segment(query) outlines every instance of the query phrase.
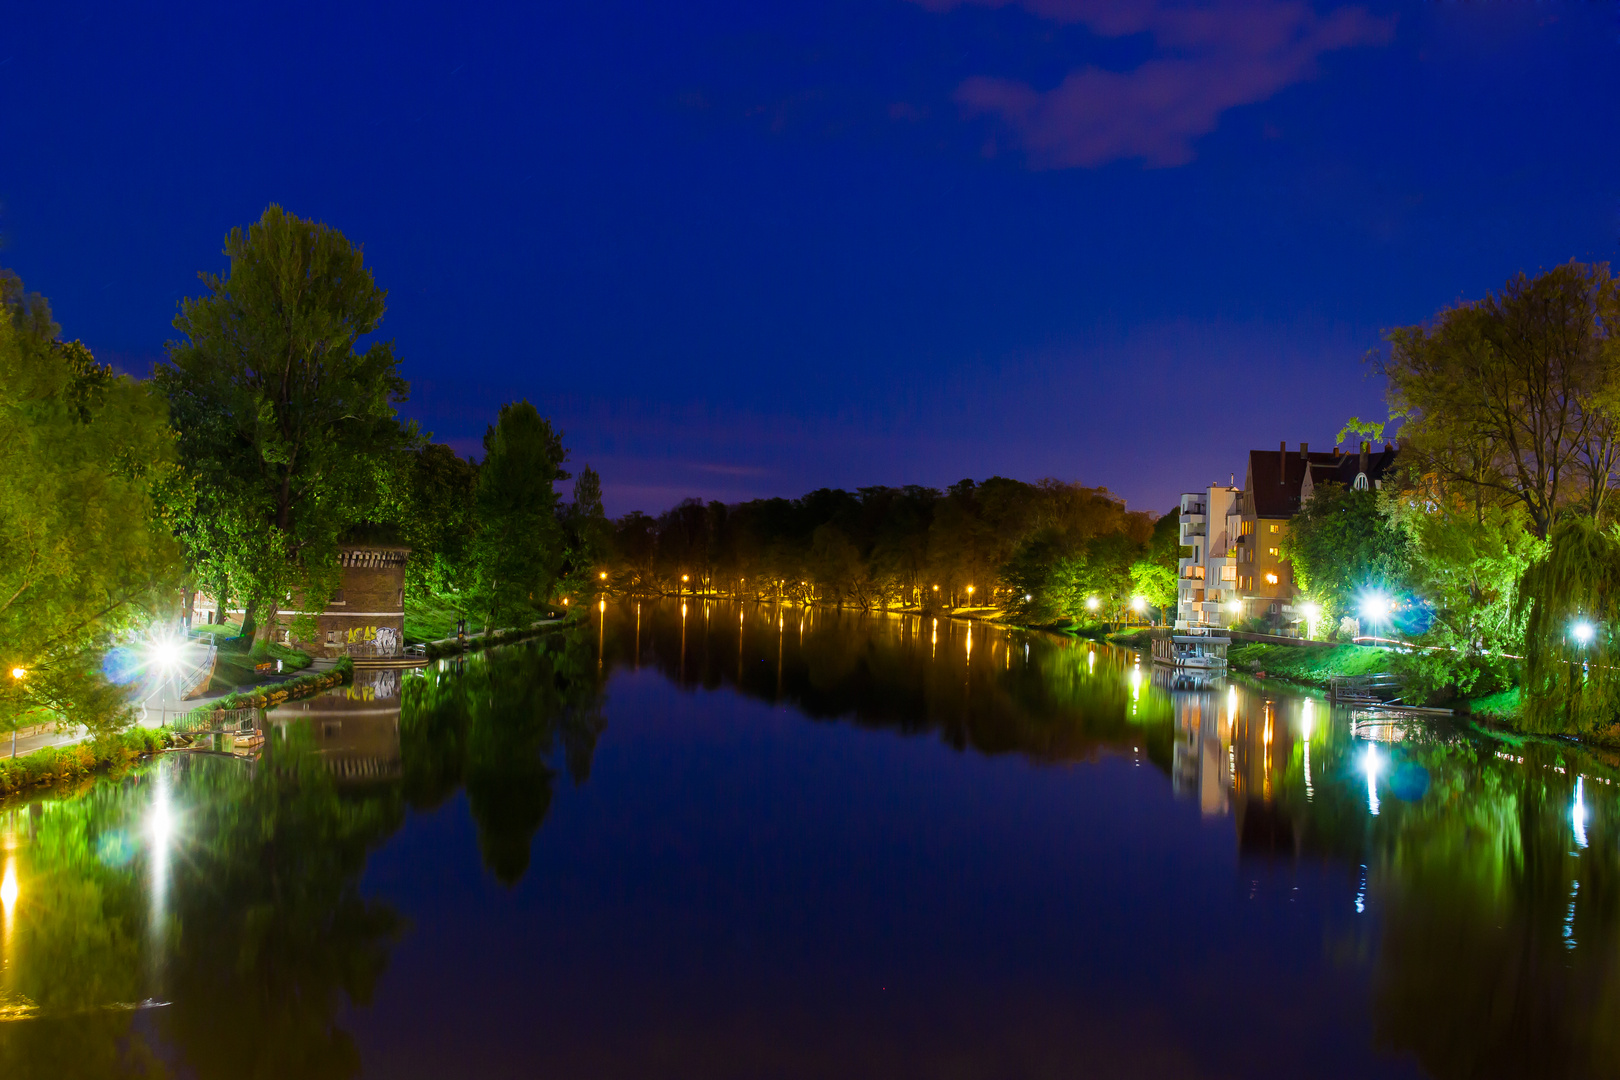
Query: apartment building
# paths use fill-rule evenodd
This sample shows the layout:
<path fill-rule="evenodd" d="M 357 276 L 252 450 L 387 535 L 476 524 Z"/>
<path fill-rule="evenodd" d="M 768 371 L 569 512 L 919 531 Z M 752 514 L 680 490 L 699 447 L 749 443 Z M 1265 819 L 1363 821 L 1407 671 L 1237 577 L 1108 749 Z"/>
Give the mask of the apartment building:
<path fill-rule="evenodd" d="M 1298 593 L 1291 567 L 1280 553 L 1292 519 L 1318 486 L 1332 482 L 1354 489 L 1379 489 L 1393 466 L 1398 451 L 1390 444 L 1377 453 L 1364 441 L 1358 454 L 1311 452 L 1305 442 L 1293 453 L 1281 442 L 1278 451 L 1251 450 L 1243 487 L 1212 488 L 1182 496 L 1182 543 L 1194 551 L 1180 562 L 1177 628 L 1224 627 L 1250 617 L 1264 617 L 1283 627 L 1304 618 L 1295 601 Z"/>
<path fill-rule="evenodd" d="M 1225 607 L 1235 587 L 1236 571 L 1232 555 L 1235 506 L 1241 493 L 1234 485 L 1220 486 L 1211 484 L 1206 490 L 1182 494 L 1180 509 L 1180 544 L 1192 552 L 1179 560 L 1176 629 L 1227 626 L 1231 620 Z"/>

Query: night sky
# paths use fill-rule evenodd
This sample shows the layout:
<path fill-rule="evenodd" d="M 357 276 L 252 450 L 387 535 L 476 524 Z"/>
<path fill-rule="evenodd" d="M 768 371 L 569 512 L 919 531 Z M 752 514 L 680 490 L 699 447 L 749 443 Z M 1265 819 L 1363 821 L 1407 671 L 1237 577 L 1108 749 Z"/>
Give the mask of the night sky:
<path fill-rule="evenodd" d="M 223 271 L 222 236 L 276 202 L 360 241 L 390 303 L 384 326 L 414 387 L 407 414 L 469 454 L 501 401 L 527 396 L 564 428 L 573 459 L 603 473 L 609 513 L 663 510 L 687 494 L 729 500 L 839 486 L 1050 476 L 1110 487 L 1137 508 L 1165 510 L 1179 491 L 1242 472 L 1246 449 L 1306 441 L 1326 449 L 1349 414 L 1381 414 L 1381 389 L 1362 361 L 1382 331 L 1567 259 L 1613 260 L 1620 240 L 1620 12 L 1613 4 L 1510 3 L 1339 6 L 1260 0 L 918 0 L 641 3 L 598 0 L 573 4 L 36 4 L 9 11 L 0 40 L 0 91 L 8 105 L 0 170 L 0 260 L 49 297 L 66 334 L 136 375 L 160 357 L 179 298 L 199 292 L 198 271 Z"/>

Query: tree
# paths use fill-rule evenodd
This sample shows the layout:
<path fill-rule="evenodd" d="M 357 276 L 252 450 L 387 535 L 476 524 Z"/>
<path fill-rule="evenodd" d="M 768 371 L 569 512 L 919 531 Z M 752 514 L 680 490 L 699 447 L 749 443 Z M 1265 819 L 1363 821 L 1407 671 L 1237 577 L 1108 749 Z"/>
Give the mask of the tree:
<path fill-rule="evenodd" d="M 1571 262 L 1532 279 L 1520 274 L 1495 295 L 1443 311 L 1431 325 L 1400 328 L 1390 334 L 1391 351 L 1384 364 L 1392 415 L 1403 417 L 1403 451 L 1420 463 L 1419 472 L 1480 488 L 1496 499 L 1521 502 L 1536 537 L 1546 538 L 1561 510 L 1572 507 L 1597 517 L 1606 505 L 1620 448 L 1616 441 L 1615 408 L 1620 402 L 1620 348 L 1614 336 L 1620 313 L 1620 286 L 1611 277 L 1607 264 L 1587 265 Z"/>
<path fill-rule="evenodd" d="M 479 471 L 476 505 L 480 527 L 474 546 L 475 588 L 490 627 L 530 622 L 537 606 L 548 602 L 563 557 L 563 538 L 556 512 L 558 499 L 554 483 L 571 478 L 562 468 L 567 456 L 559 435 L 527 400 L 502 405 L 496 424 L 489 426 L 484 439 L 485 456 Z"/>
<path fill-rule="evenodd" d="M 174 447 L 161 400 L 145 385 L 115 375 L 79 342 L 61 342 L 44 298 L 23 292 L 21 281 L 9 272 L 0 274 L 0 540 L 0 730 L 57 719 L 106 731 L 127 719 L 126 695 L 101 674 L 100 651 L 114 633 L 144 631 L 160 616 L 172 614 L 179 587 L 180 554 L 161 515 L 161 492 L 174 481 Z"/>
<path fill-rule="evenodd" d="M 440 443 L 428 443 L 413 454 L 409 474 L 409 497 L 402 524 L 402 536 L 413 549 L 407 567 L 407 582 L 412 593 L 454 596 L 471 588 L 472 579 L 471 555 L 477 530 L 476 508 L 478 464 L 459 456 L 451 447 Z"/>
<path fill-rule="evenodd" d="M 1515 615 L 1525 617 L 1524 724 L 1531 731 L 1564 734 L 1586 734 L 1615 724 L 1620 716 L 1620 642 L 1613 629 L 1620 624 L 1620 531 L 1602 528 L 1586 516 L 1568 516 L 1554 528 L 1546 556 L 1526 569 L 1515 604 Z"/>
<path fill-rule="evenodd" d="M 1131 565 L 1130 575 L 1133 591 L 1162 612 L 1176 608 L 1178 600 L 1178 576 L 1182 547 L 1180 543 L 1179 506 L 1156 520 L 1145 554 Z"/>
<path fill-rule="evenodd" d="M 277 606 L 298 589 L 306 611 L 321 610 L 338 585 L 338 542 L 355 524 L 398 518 L 405 497 L 406 452 L 417 442 L 414 428 L 400 425 L 394 407 L 408 396 L 390 342 L 358 343 L 381 323 L 386 293 L 377 287 L 359 248 L 328 226 L 298 218 L 272 204 L 255 225 L 231 230 L 223 249 L 231 262 L 226 277 L 202 274 L 209 295 L 183 301 L 174 324 L 185 340 L 172 343 L 153 376 L 168 400 L 183 462 L 200 495 L 179 528 L 193 568 L 229 576 L 230 587 L 246 604 L 245 634 L 252 631 L 261 605 L 269 608 L 262 635 L 269 636 Z"/>
<path fill-rule="evenodd" d="M 1380 507 L 1376 490 L 1350 490 L 1335 482 L 1320 485 L 1292 520 L 1280 548 L 1280 555 L 1291 563 L 1295 579 L 1301 591 L 1321 608 L 1321 624 L 1335 626 L 1339 617 L 1355 609 L 1358 595 L 1367 591 L 1388 592 L 1401 587 L 1409 554 L 1408 537 L 1391 525 Z"/>

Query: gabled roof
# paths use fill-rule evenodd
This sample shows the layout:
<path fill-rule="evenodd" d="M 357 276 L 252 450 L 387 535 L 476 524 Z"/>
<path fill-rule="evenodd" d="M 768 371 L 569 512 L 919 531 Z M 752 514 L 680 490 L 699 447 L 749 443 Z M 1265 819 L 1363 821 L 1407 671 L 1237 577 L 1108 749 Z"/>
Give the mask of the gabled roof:
<path fill-rule="evenodd" d="M 1246 491 L 1256 518 L 1287 519 L 1299 512 L 1308 469 L 1312 486 L 1330 482 L 1350 487 L 1360 471 L 1358 452 L 1336 455 L 1330 452 L 1313 452 L 1303 455 L 1297 450 L 1251 450 Z M 1369 482 L 1381 480 L 1393 464 L 1398 451 L 1387 445 L 1384 449 L 1370 453 L 1367 470 Z"/>

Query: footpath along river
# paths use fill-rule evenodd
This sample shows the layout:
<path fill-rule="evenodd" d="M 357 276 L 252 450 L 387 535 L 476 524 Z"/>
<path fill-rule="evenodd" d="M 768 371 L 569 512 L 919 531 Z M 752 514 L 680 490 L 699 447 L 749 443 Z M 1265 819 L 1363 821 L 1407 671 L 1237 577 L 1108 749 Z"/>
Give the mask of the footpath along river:
<path fill-rule="evenodd" d="M 944 620 L 669 600 L 594 608 L 588 626 L 416 671 L 386 672 L 268 714 L 270 736 L 257 760 L 177 753 L 76 790 L 0 805 L 0 1077 L 252 1077 L 1573 1077 L 1620 1076 L 1620 823 L 1611 771 L 1573 748 L 1495 743 L 1446 724 L 1355 716 L 1283 686 L 1234 679 L 1179 689 L 1134 651 Z"/>

